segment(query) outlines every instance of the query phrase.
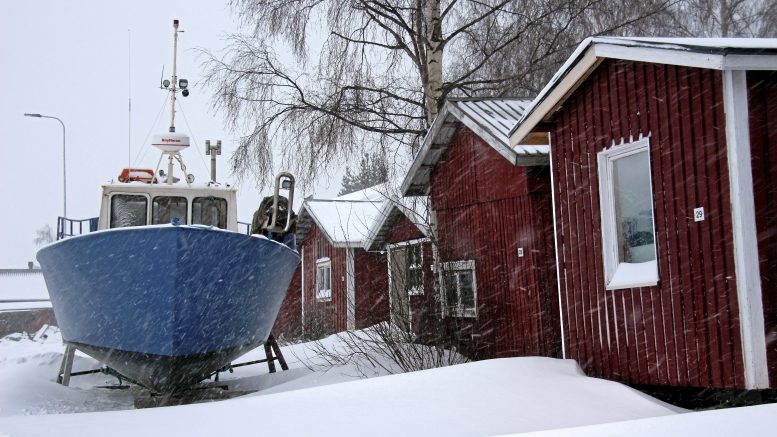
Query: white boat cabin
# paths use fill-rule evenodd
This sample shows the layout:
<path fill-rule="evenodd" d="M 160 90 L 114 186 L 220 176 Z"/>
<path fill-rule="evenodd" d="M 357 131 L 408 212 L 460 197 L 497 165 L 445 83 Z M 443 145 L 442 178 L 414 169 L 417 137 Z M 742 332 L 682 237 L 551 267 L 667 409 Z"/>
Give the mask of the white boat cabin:
<path fill-rule="evenodd" d="M 219 228 L 237 232 L 236 189 L 231 187 L 201 185 L 197 186 L 183 183 L 171 185 L 165 184 L 152 184 L 140 182 L 106 184 L 102 186 L 102 197 L 98 229 L 165 224 L 170 224 L 176 217 L 181 224 L 214 226 Z"/>

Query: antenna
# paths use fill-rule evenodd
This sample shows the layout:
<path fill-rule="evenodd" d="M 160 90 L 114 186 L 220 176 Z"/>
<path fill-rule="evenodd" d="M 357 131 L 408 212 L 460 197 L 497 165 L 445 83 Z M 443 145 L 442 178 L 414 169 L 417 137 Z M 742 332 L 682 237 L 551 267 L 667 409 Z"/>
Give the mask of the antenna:
<path fill-rule="evenodd" d="M 131 131 L 132 127 L 131 106 L 131 43 L 131 31 L 132 30 L 128 29 L 128 167 L 126 168 L 131 168 Z"/>

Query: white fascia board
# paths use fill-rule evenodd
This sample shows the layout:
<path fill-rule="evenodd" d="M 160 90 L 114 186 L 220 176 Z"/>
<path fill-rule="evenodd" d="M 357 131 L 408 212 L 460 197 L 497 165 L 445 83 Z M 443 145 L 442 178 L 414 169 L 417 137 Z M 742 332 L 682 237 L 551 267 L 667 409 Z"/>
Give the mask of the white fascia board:
<path fill-rule="evenodd" d="M 619 45 L 602 43 L 598 43 L 593 46 L 596 57 L 607 58 L 632 61 L 682 66 L 700 68 L 722 70 L 724 63 L 724 56 L 720 54 L 700 53 L 691 51 L 645 47 Z"/>
<path fill-rule="evenodd" d="M 727 70 L 766 70 L 768 71 L 777 70 L 777 55 L 770 54 L 766 55 L 761 54 L 757 55 L 733 54 L 725 55 L 723 68 Z"/>
<path fill-rule="evenodd" d="M 739 308 L 740 332 L 742 347 L 745 383 L 747 389 L 769 388 L 761 278 L 759 266 L 758 242 L 751 162 L 748 105 L 746 72 L 725 70 L 723 74 L 723 94 L 726 125 L 727 158 L 730 184 L 730 194 L 733 236 L 736 285 Z"/>
<path fill-rule="evenodd" d="M 332 247 L 339 248 L 355 248 L 362 249 L 364 248 L 364 244 L 363 240 L 357 240 L 355 241 L 346 241 L 336 242 L 332 243 Z"/>
<path fill-rule="evenodd" d="M 585 52 L 577 63 L 573 65 L 565 76 L 551 89 L 547 93 L 544 97 L 538 96 L 543 99 L 531 108 L 529 113 L 525 114 L 519 125 L 510 137 L 510 147 L 513 148 L 519 145 L 533 130 L 546 117 L 556 111 L 557 107 L 574 91 L 582 80 L 586 78 L 601 61 L 596 55 L 595 51 L 590 47 Z"/>
<path fill-rule="evenodd" d="M 431 239 L 427 237 L 423 238 L 420 238 L 394 243 L 387 244 L 386 248 L 390 249 L 394 248 L 407 246 L 414 245 L 418 244 L 431 243 Z"/>

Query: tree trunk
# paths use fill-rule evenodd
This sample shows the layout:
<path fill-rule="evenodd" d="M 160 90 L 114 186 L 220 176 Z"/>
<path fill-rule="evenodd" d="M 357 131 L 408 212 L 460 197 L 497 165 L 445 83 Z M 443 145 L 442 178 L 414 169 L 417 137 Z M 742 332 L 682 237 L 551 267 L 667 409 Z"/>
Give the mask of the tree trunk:
<path fill-rule="evenodd" d="M 431 124 L 437 114 L 441 104 L 443 81 L 443 44 L 440 5 L 439 0 L 426 0 L 424 8 L 424 13 L 426 29 L 426 54 L 425 65 L 427 80 L 424 86 L 424 92 L 427 123 Z"/>
<path fill-rule="evenodd" d="M 719 9 L 720 23 L 721 37 L 729 37 L 729 30 L 730 16 L 731 12 L 730 11 L 726 0 L 719 0 Z"/>

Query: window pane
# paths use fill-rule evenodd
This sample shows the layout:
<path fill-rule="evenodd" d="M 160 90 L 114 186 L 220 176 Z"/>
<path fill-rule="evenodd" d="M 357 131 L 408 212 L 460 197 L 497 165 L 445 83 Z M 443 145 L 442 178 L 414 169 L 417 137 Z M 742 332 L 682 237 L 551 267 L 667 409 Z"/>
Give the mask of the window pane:
<path fill-rule="evenodd" d="M 619 261 L 627 263 L 638 263 L 655 260 L 655 241 L 653 231 L 652 204 L 652 194 L 649 171 L 649 152 L 644 151 L 613 160 L 613 176 L 616 223 L 618 238 Z"/>
<path fill-rule="evenodd" d="M 227 204 L 226 199 L 211 197 L 202 197 L 193 199 L 192 210 L 192 224 L 199 224 L 213 226 L 224 229 L 226 228 Z"/>
<path fill-rule="evenodd" d="M 153 198 L 152 207 L 152 224 L 163 224 L 170 223 L 173 218 L 178 218 L 182 224 L 186 224 L 187 210 L 187 200 L 183 197 L 171 197 L 161 196 Z"/>
<path fill-rule="evenodd" d="M 462 307 L 465 310 L 474 310 L 475 304 L 473 281 L 473 275 L 472 271 L 459 271 L 459 290 Z"/>
<path fill-rule="evenodd" d="M 111 199 L 111 208 L 110 227 L 113 228 L 137 226 L 141 226 L 146 225 L 147 211 L 147 197 L 139 195 L 114 195 Z"/>
<path fill-rule="evenodd" d="M 420 266 L 421 262 L 421 244 L 414 245 L 408 246 L 407 255 L 408 253 L 408 266 Z"/>
<path fill-rule="evenodd" d="M 458 308 L 458 298 L 457 285 L 456 272 L 451 271 L 444 274 L 444 283 L 447 306 L 452 309 Z"/>

